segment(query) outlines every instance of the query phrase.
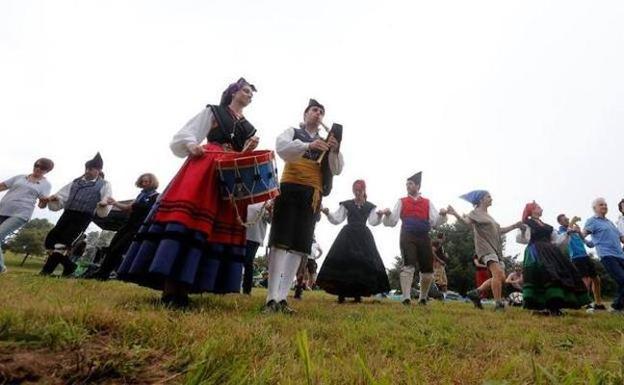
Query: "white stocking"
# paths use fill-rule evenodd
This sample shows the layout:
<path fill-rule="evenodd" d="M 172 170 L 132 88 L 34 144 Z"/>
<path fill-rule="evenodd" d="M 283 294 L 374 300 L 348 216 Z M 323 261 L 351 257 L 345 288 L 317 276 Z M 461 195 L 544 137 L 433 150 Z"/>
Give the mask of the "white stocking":
<path fill-rule="evenodd" d="M 279 289 L 281 280 L 284 270 L 284 266 L 288 256 L 288 251 L 274 247 L 273 246 L 270 250 L 268 269 L 268 290 L 266 302 L 273 300 L 278 301 L 279 295 Z"/>
<path fill-rule="evenodd" d="M 400 282 L 403 300 L 407 300 L 411 299 L 411 291 L 415 270 L 415 266 L 402 266 L 400 273 Z"/>
<path fill-rule="evenodd" d="M 285 260 L 283 274 L 280 283 L 278 302 L 287 299 L 288 294 L 293 281 L 295 278 L 301 262 L 302 256 L 297 254 L 288 253 Z"/>

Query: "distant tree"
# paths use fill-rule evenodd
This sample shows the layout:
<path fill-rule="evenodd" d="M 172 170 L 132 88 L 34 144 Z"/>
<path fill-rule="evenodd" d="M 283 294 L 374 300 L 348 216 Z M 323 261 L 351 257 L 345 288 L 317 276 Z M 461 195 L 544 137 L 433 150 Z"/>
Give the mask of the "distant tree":
<path fill-rule="evenodd" d="M 387 270 L 390 286 L 391 289 L 400 289 L 400 271 L 403 264 L 401 256 L 396 256 L 392 268 Z"/>
<path fill-rule="evenodd" d="M 46 219 L 33 219 L 20 229 L 7 243 L 8 249 L 16 253 L 23 253 L 40 256 L 45 254 L 45 250 L 44 243 L 47 233 L 53 228 L 53 224 Z"/>

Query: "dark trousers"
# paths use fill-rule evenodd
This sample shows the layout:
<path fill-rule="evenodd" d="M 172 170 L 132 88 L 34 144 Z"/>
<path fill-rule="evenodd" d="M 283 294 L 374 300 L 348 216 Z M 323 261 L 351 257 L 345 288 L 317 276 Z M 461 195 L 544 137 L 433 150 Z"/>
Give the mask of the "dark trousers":
<path fill-rule="evenodd" d="M 55 225 L 46 236 L 45 243 L 46 249 L 53 250 L 56 244 L 63 244 L 68 250 L 80 234 L 86 230 L 92 219 L 91 214 L 70 210 L 65 210 Z M 51 275 L 60 263 L 63 267 L 63 276 L 70 275 L 77 267 L 66 254 L 56 252 L 52 252 L 48 257 L 40 273 L 43 275 Z"/>
<path fill-rule="evenodd" d="M 138 228 L 131 226 L 125 226 L 119 229 L 113 238 L 100 265 L 100 266 L 95 275 L 96 278 L 105 280 L 108 279 L 111 273 L 118 268 L 121 263 L 123 256 L 130 246 L 138 230 Z"/>
<path fill-rule="evenodd" d="M 606 256 L 601 258 L 601 261 L 605 269 L 609 274 L 616 282 L 618 286 L 617 292 L 617 296 L 612 304 L 612 307 L 617 310 L 624 310 L 624 259 L 616 257 Z"/>
<path fill-rule="evenodd" d="M 244 294 L 250 294 L 252 289 L 253 283 L 253 264 L 255 256 L 260 245 L 258 242 L 248 240 L 246 244 L 246 254 L 244 264 L 244 273 L 243 278 L 242 289 Z"/>
<path fill-rule="evenodd" d="M 405 266 L 415 266 L 418 271 L 422 273 L 433 273 L 433 253 L 430 239 L 428 234 L 415 234 L 405 231 L 401 231 L 400 236 L 400 248 L 403 260 Z"/>
<path fill-rule="evenodd" d="M 68 255 L 62 254 L 58 252 L 52 252 L 48 257 L 40 273 L 42 275 L 51 275 L 59 264 L 63 266 L 63 271 L 62 275 L 67 276 L 73 273 L 76 268 L 76 263 L 72 262 Z"/>

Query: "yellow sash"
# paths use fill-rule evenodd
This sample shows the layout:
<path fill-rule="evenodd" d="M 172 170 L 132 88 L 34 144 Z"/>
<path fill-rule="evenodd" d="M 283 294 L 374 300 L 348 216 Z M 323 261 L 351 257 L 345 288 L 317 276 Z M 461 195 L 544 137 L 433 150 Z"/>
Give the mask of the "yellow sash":
<path fill-rule="evenodd" d="M 322 187 L 322 173 L 320 165 L 316 161 L 303 158 L 293 162 L 286 162 L 281 179 L 281 183 L 290 183 L 308 186 L 314 188 L 312 207 L 316 212 L 320 207 Z"/>

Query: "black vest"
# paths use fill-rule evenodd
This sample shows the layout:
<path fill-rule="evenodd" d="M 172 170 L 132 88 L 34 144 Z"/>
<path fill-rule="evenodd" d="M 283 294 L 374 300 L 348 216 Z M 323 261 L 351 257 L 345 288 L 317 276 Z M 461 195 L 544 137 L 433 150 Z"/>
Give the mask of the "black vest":
<path fill-rule="evenodd" d="M 207 108 L 211 108 L 214 117 L 218 127 L 211 129 L 207 137 L 208 142 L 215 142 L 221 144 L 230 144 L 235 151 L 242 151 L 246 141 L 255 135 L 256 129 L 244 117 L 240 119 L 236 120 L 229 111 L 227 107 L 216 105 L 208 105 Z"/>
<path fill-rule="evenodd" d="M 349 225 L 366 225 L 369 216 L 372 209 L 373 209 L 377 206 L 367 201 L 360 207 L 356 205 L 354 200 L 350 200 L 339 203 L 347 209 L 347 221 Z"/>

